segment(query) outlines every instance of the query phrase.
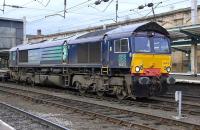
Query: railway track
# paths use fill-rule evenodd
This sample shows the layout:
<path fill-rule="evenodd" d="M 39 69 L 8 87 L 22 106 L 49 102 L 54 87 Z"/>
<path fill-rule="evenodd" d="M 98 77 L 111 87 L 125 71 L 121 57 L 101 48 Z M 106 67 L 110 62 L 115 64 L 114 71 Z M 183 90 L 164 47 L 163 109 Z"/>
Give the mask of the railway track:
<path fill-rule="evenodd" d="M 156 98 L 148 99 L 140 101 L 132 100 L 123 100 L 119 101 L 118 99 L 111 97 L 105 97 L 107 96 L 100 97 L 96 95 L 92 94 L 91 94 L 80 95 L 88 98 L 94 98 L 98 100 L 105 100 L 111 102 L 117 102 L 119 103 L 127 106 L 138 107 L 146 108 L 163 110 L 165 111 L 169 111 L 176 112 L 178 104 L 173 100 L 175 99 L 160 98 Z M 182 106 L 182 112 L 185 114 L 193 115 L 198 116 L 200 116 L 200 103 L 192 102 L 187 102 L 183 101 Z M 80 92 L 70 91 L 64 91 L 63 93 L 63 89 L 59 89 L 42 87 L 35 87 L 46 91 L 48 91 L 50 94 L 52 91 L 56 93 L 60 93 L 76 95 L 76 96 L 81 94 L 78 93 Z M 17 85 L 15 84 L 6 84 L 4 85 L 0 83 L 0 86 L 4 87 L 8 87 L 8 85 L 11 85 L 13 89 L 18 89 L 16 88 L 22 89 L 22 87 L 25 89 L 23 90 L 27 90 L 27 87 Z M 29 89 L 28 91 L 30 91 Z M 12 86 L 13 85 L 15 86 Z"/>
<path fill-rule="evenodd" d="M 200 116 L 200 104 L 195 102 L 188 102 L 182 101 L 182 111 L 185 115 L 186 114 L 198 116 Z M 170 100 L 172 99 L 164 98 L 151 98 L 154 100 L 159 102 L 159 106 L 158 104 L 157 106 L 155 105 L 154 104 L 155 108 L 160 106 L 161 108 L 159 109 L 170 111 L 168 110 L 178 111 L 176 110 L 178 105 L 177 102 L 174 101 L 174 99 Z"/>
<path fill-rule="evenodd" d="M 105 100 L 111 102 L 119 102 L 119 103 L 127 106 L 138 107 L 154 109 L 158 109 L 160 110 L 176 112 L 178 104 L 173 100 L 175 99 L 157 98 L 147 99 L 144 101 L 145 100 L 140 101 L 130 100 L 123 100 L 119 101 L 118 99 L 111 97 L 107 97 L 105 96 L 100 98 L 96 95 L 92 94 L 85 94 L 84 97 L 94 98 L 98 100 Z M 200 116 L 200 103 L 192 102 L 187 102 L 183 101 L 182 105 L 183 105 L 182 110 L 184 114 L 194 115 L 196 116 Z M 36 88 L 42 89 L 51 93 L 52 91 L 58 93 L 63 93 L 63 90 L 51 88 L 42 87 L 38 87 Z M 65 91 L 65 94 L 68 94 L 79 95 L 79 93 L 74 91 Z M 14 87 L 11 88 L 15 89 L 17 88 L 21 89 L 22 86 L 16 85 L 17 87 L 12 86 Z M 5 85 L 0 84 L 0 86 L 4 87 L 9 85 L 13 85 L 14 84 L 8 84 L 4 86 Z M 28 88 L 23 86 L 25 91 Z M 82 94 L 81 96 L 83 96 Z"/>
<path fill-rule="evenodd" d="M 199 101 L 200 97 L 200 96 L 196 96 L 184 94 L 183 96 L 183 100 L 190 101 L 198 101 L 200 103 Z M 171 98 L 172 99 L 173 98 L 174 100 L 174 94 L 172 93 L 168 93 L 162 96 L 159 97 L 164 98 Z"/>
<path fill-rule="evenodd" d="M 32 130 L 30 129 L 39 130 L 68 130 L 67 128 L 60 126 L 54 123 L 33 115 L 18 108 L 12 106 L 5 103 L 0 102 L 0 119 L 7 123 L 13 127 L 17 130 Z"/>
<path fill-rule="evenodd" d="M 70 109 L 76 112 L 84 114 L 110 122 L 120 125 L 128 127 L 132 127 L 137 129 L 154 130 L 166 128 L 166 130 L 169 126 L 175 129 L 180 129 L 180 128 L 184 130 L 190 129 L 195 130 L 200 130 L 200 125 L 176 120 L 162 117 L 146 113 L 124 110 L 107 106 L 90 103 L 76 100 L 60 98 L 60 97 L 50 95 L 32 91 L 19 89 L 17 88 L 0 87 L 0 91 L 11 94 L 17 96 L 23 97 L 25 99 L 33 101 L 37 103 L 47 104 L 51 105 L 65 109 Z"/>

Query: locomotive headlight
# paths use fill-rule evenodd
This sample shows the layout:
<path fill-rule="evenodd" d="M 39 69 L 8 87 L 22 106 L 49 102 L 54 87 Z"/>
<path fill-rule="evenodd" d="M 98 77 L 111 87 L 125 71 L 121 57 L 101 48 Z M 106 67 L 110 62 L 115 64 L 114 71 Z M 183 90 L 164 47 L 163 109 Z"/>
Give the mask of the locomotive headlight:
<path fill-rule="evenodd" d="M 135 70 L 137 73 L 142 69 L 138 66 L 136 66 L 135 69 Z"/>
<path fill-rule="evenodd" d="M 167 67 L 166 70 L 168 72 L 172 71 L 171 70 L 171 67 Z"/>

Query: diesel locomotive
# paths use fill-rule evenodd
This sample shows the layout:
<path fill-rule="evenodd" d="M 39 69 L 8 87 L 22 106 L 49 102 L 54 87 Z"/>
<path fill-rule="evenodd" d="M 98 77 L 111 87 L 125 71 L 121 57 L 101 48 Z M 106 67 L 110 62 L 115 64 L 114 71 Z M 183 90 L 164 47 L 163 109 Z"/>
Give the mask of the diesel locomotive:
<path fill-rule="evenodd" d="M 30 43 L 17 46 L 10 49 L 10 61 L 9 65 L 11 78 L 16 81 L 25 82 L 32 85 L 37 84 L 55 85 L 61 87 L 77 89 L 80 93 L 91 92 L 97 93 L 97 95 L 102 96 L 106 94 L 116 95 L 118 99 L 123 99 L 126 97 L 148 97 L 160 95 L 166 93 L 169 86 L 175 82 L 174 78 L 169 75 L 171 68 L 171 53 L 169 32 L 161 26 L 155 22 L 146 22 L 132 25 L 122 26 L 115 28 L 102 30 L 85 34 L 75 38 L 59 40 L 46 41 L 38 43 Z"/>

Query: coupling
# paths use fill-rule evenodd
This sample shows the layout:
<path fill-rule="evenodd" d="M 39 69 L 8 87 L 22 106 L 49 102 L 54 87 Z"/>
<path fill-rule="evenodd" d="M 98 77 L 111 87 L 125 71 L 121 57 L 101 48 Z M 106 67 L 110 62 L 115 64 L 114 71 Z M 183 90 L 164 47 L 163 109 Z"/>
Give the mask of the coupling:
<path fill-rule="evenodd" d="M 149 77 L 140 77 L 138 81 L 139 81 L 139 84 L 144 85 L 150 84 L 150 80 Z"/>

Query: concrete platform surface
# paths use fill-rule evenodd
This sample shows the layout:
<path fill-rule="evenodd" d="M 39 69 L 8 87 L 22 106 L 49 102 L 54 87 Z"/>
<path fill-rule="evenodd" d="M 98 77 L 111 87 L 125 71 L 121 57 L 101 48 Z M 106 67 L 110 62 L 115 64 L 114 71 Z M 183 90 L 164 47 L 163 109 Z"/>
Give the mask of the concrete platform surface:
<path fill-rule="evenodd" d="M 171 75 L 175 78 L 177 83 L 187 83 L 196 84 L 200 84 L 200 74 L 195 75 L 190 73 L 171 73 Z"/>

